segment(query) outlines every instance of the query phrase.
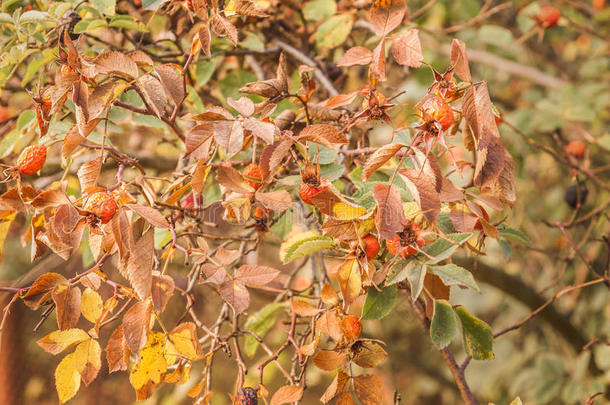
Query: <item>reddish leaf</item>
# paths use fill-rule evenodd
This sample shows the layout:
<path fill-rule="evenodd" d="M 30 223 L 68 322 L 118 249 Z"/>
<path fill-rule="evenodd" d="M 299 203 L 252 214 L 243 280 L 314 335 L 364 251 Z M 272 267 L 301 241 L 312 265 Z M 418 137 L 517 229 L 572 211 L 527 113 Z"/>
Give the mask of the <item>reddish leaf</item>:
<path fill-rule="evenodd" d="M 377 405 L 382 403 L 382 394 L 383 382 L 380 377 L 373 375 L 361 375 L 353 378 L 354 388 L 356 395 L 363 405 Z"/>
<path fill-rule="evenodd" d="M 369 12 L 369 17 L 375 33 L 378 37 L 383 37 L 400 25 L 405 15 L 407 8 L 405 0 L 376 0 Z"/>
<path fill-rule="evenodd" d="M 217 35 L 222 36 L 228 36 L 231 41 L 236 46 L 238 42 L 238 34 L 237 30 L 234 25 L 229 22 L 228 20 L 217 13 L 214 13 L 212 20 L 212 24 L 213 28 Z"/>
<path fill-rule="evenodd" d="M 465 43 L 458 39 L 453 39 L 451 46 L 450 61 L 454 68 L 455 73 L 464 81 L 470 82 L 472 81 L 467 54 L 466 47 Z"/>
<path fill-rule="evenodd" d="M 248 0 L 236 0 L 235 11 L 238 14 L 253 17 L 263 18 L 264 17 L 269 17 L 266 13 L 256 7 L 256 6 L 252 1 Z"/>
<path fill-rule="evenodd" d="M 283 161 L 289 154 L 294 142 L 292 139 L 287 138 L 282 140 L 279 140 L 264 148 L 259 159 L 259 166 L 264 179 L 265 179 L 270 175 L 275 173 L 276 169 L 280 167 Z"/>
<path fill-rule="evenodd" d="M 233 308 L 236 314 L 239 314 L 245 311 L 250 305 L 250 296 L 244 284 L 238 280 L 227 280 L 220 285 L 219 293 L 220 293 L 222 299 Z"/>
<path fill-rule="evenodd" d="M 113 332 L 108 340 L 106 351 L 106 357 L 108 365 L 109 373 L 122 370 L 127 370 L 129 359 L 129 350 L 127 347 L 127 343 L 123 331 L 123 325 L 119 325 Z"/>
<path fill-rule="evenodd" d="M 420 67 L 423 62 L 423 55 L 419 35 L 419 31 L 416 29 L 412 29 L 393 39 L 391 49 L 393 55 L 396 61 L 401 65 L 408 66 L 414 68 Z"/>
<path fill-rule="evenodd" d="M 285 190 L 277 190 L 279 191 L 267 192 L 268 193 L 256 192 L 255 197 L 256 201 L 260 202 L 265 208 L 272 210 L 281 212 L 291 208 L 292 206 L 292 200 L 290 194 Z"/>
<path fill-rule="evenodd" d="M 175 285 L 173 278 L 167 274 L 163 275 L 157 273 L 159 272 L 154 272 L 152 278 L 151 296 L 154 307 L 157 312 L 163 312 L 169 300 L 174 293 Z"/>
<path fill-rule="evenodd" d="M 440 212 L 440 195 L 435 188 L 435 179 L 427 175 L 422 171 L 418 169 L 407 169 L 399 172 L 411 194 L 419 206 L 423 214 L 428 220 L 431 223 L 435 222 Z"/>
<path fill-rule="evenodd" d="M 81 192 L 85 192 L 91 188 L 96 186 L 99 177 L 102 164 L 102 160 L 101 156 L 99 156 L 92 160 L 81 165 L 78 170 L 77 174 L 80 184 L 81 188 Z"/>
<path fill-rule="evenodd" d="M 329 109 L 343 107 L 351 104 L 355 100 L 358 95 L 358 92 L 354 92 L 347 94 L 339 94 L 335 96 L 330 98 L 324 105 L 325 108 L 331 108 Z"/>
<path fill-rule="evenodd" d="M 230 97 L 227 100 L 227 104 L 231 107 L 235 109 L 239 114 L 245 117 L 249 117 L 253 115 L 255 110 L 254 103 L 250 99 L 246 97 L 242 97 L 236 100 Z"/>
<path fill-rule="evenodd" d="M 254 192 L 254 188 L 250 185 L 242 175 L 242 174 L 235 169 L 229 166 L 220 166 L 218 168 L 217 179 L 219 184 L 225 187 L 231 191 L 243 194 L 246 194 Z"/>
<path fill-rule="evenodd" d="M 255 265 L 243 265 L 237 269 L 235 273 L 235 279 L 243 283 L 248 286 L 257 287 L 266 285 L 276 278 L 280 273 L 280 271 L 270 267 Z"/>
<path fill-rule="evenodd" d="M 142 302 L 137 302 L 128 309 L 123 317 L 123 321 L 122 326 L 126 344 L 131 352 L 137 354 L 142 347 L 147 343 L 151 312 L 151 306 L 150 301 L 144 301 Z"/>
<path fill-rule="evenodd" d="M 260 121 L 261 120 L 250 118 L 244 119 L 244 129 L 248 130 L 255 136 L 261 139 L 268 144 L 272 144 L 274 140 L 275 135 L 279 135 L 280 132 L 276 126 L 272 123 Z"/>
<path fill-rule="evenodd" d="M 232 121 L 219 121 L 214 123 L 213 131 L 214 138 L 218 144 L 225 148 L 227 154 L 230 158 L 242 149 L 244 142 L 243 124 L 238 121 L 230 122 Z"/>
<path fill-rule="evenodd" d="M 363 167 L 361 178 L 363 182 L 364 181 L 368 180 L 371 175 L 378 169 L 384 165 L 403 147 L 408 146 L 400 143 L 395 143 L 393 144 L 388 144 L 384 145 L 378 149 L 371 155 L 369 157 Z"/>
<path fill-rule="evenodd" d="M 215 126 L 213 122 L 205 122 L 205 123 L 196 125 L 189 131 L 185 137 L 185 150 L 187 154 L 190 157 L 197 159 L 207 159 L 208 157 L 209 151 L 214 134 Z"/>
<path fill-rule="evenodd" d="M 60 284 L 52 291 L 52 297 L 56 307 L 58 329 L 63 330 L 67 330 L 75 327 L 80 317 L 81 310 L 80 306 L 81 302 L 81 290 L 77 287 L 71 287 L 65 284 Z"/>
<path fill-rule="evenodd" d="M 368 49 L 361 46 L 356 46 L 347 50 L 337 64 L 338 66 L 368 65 L 372 60 L 373 54 L 371 50 Z"/>
<path fill-rule="evenodd" d="M 347 144 L 348 141 L 346 136 L 343 132 L 331 125 L 325 124 L 314 124 L 306 127 L 299 135 L 298 139 L 302 141 L 309 141 L 314 142 L 335 150 L 338 150 L 341 145 Z"/>
<path fill-rule="evenodd" d="M 170 229 L 170 224 L 160 211 L 154 208 L 137 204 L 126 204 L 126 206 L 148 222 L 155 227 L 165 229 Z"/>
<path fill-rule="evenodd" d="M 405 219 L 400 192 L 396 187 L 390 185 L 378 184 L 373 188 L 372 193 L 377 205 L 376 226 L 380 237 L 384 239 L 392 239 L 397 233 L 403 229 Z"/>
<path fill-rule="evenodd" d="M 386 68 L 385 45 L 385 37 L 381 39 L 381 40 L 373 52 L 373 56 L 372 61 L 369 68 L 369 76 L 372 83 L 376 83 L 372 80 L 374 79 L 378 81 L 384 81 L 387 79 Z"/>
<path fill-rule="evenodd" d="M 167 96 L 171 98 L 177 106 L 183 101 L 186 96 L 186 90 L 184 86 L 184 81 L 182 68 L 178 65 L 174 64 L 164 64 L 155 66 L 154 69 L 158 76 Z"/>
<path fill-rule="evenodd" d="M 118 75 L 128 79 L 134 79 L 138 77 L 138 67 L 134 58 L 141 62 L 143 61 L 141 53 L 131 54 L 134 56 L 129 56 L 117 51 L 110 51 L 99 54 L 95 60 L 95 64 L 97 73 Z"/>
<path fill-rule="evenodd" d="M 152 275 L 154 248 L 154 230 L 151 228 L 146 232 L 136 241 L 130 254 L 124 274 L 140 298 L 144 299 L 150 296 L 152 283 Z"/>

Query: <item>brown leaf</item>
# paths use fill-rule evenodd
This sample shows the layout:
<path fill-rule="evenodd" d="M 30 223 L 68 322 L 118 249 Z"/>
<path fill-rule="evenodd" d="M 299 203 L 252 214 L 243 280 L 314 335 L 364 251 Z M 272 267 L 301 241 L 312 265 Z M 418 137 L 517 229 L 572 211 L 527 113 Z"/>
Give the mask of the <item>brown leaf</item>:
<path fill-rule="evenodd" d="M 243 194 L 251 193 L 255 191 L 253 187 L 249 184 L 240 172 L 233 168 L 229 166 L 218 166 L 217 179 L 219 184 L 231 191 Z"/>
<path fill-rule="evenodd" d="M 471 72 L 470 72 L 468 59 L 467 55 L 466 44 L 462 41 L 458 39 L 453 39 L 451 46 L 450 61 L 452 65 L 457 76 L 461 78 L 464 81 L 468 82 L 472 82 Z"/>
<path fill-rule="evenodd" d="M 491 186 L 492 193 L 503 202 L 512 206 L 516 200 L 515 181 L 514 177 L 515 167 L 514 160 L 508 151 L 504 148 L 504 166 L 497 179 Z"/>
<path fill-rule="evenodd" d="M 361 375 L 353 378 L 354 388 L 356 395 L 363 405 L 378 405 L 382 403 L 382 396 L 383 382 L 381 378 L 375 375 Z"/>
<path fill-rule="evenodd" d="M 137 354 L 142 347 L 146 344 L 148 337 L 151 312 L 152 307 L 150 301 L 137 302 L 128 309 L 123 317 L 122 329 L 127 346 L 132 353 Z"/>
<path fill-rule="evenodd" d="M 220 285 L 219 293 L 220 293 L 222 299 L 234 309 L 236 315 L 245 311 L 250 306 L 250 295 L 243 282 L 236 280 L 227 280 Z"/>
<path fill-rule="evenodd" d="M 292 200 L 290 194 L 285 190 L 276 190 L 278 191 L 266 192 L 267 193 L 259 192 L 255 193 L 255 199 L 260 203 L 266 208 L 271 210 L 278 211 L 282 212 L 292 207 Z"/>
<path fill-rule="evenodd" d="M 302 398 L 303 392 L 303 387 L 299 386 L 287 385 L 278 389 L 275 394 L 271 397 L 270 405 L 278 405 L 290 403 L 297 402 Z"/>
<path fill-rule="evenodd" d="M 230 250 L 220 247 L 222 248 L 217 249 L 216 254 L 213 256 L 217 263 L 224 266 L 228 266 L 230 265 L 242 256 L 239 250 Z"/>
<path fill-rule="evenodd" d="M 352 346 L 353 360 L 358 366 L 365 368 L 374 368 L 385 361 L 388 355 L 386 351 L 379 344 L 370 342 L 355 344 Z"/>
<path fill-rule="evenodd" d="M 425 300 L 426 314 L 429 319 L 432 319 L 434 308 L 434 299 L 449 300 L 450 296 L 450 288 L 443 283 L 440 277 L 430 273 L 426 273 L 424 281 L 424 288 L 430 293 L 424 295 Z"/>
<path fill-rule="evenodd" d="M 479 187 L 482 188 L 496 182 L 500 174 L 504 170 L 506 151 L 498 138 L 491 135 L 487 132 L 483 132 L 477 146 L 477 158 L 474 177 L 474 184 Z"/>
<path fill-rule="evenodd" d="M 431 153 L 426 154 L 424 151 L 418 148 L 412 149 L 414 153 L 411 157 L 416 169 L 420 170 L 423 174 L 430 178 L 433 184 L 435 191 L 440 192 L 442 188 L 444 176 L 442 174 L 441 168 L 435 155 Z"/>
<path fill-rule="evenodd" d="M 54 208 L 58 207 L 62 205 L 70 204 L 70 200 L 64 191 L 60 190 L 50 189 L 51 190 L 46 190 L 37 195 L 31 202 L 31 205 L 38 210 L 45 210 L 49 208 Z"/>
<path fill-rule="evenodd" d="M 150 296 L 151 292 L 154 248 L 154 230 L 151 228 L 141 236 L 134 245 L 129 257 L 125 271 L 126 277 L 140 298 L 144 299 Z"/>
<path fill-rule="evenodd" d="M 119 325 L 113 332 L 108 340 L 106 351 L 106 357 L 108 365 L 109 373 L 122 370 L 127 370 L 129 359 L 129 350 L 127 347 L 127 343 L 123 331 L 123 325 Z"/>
<path fill-rule="evenodd" d="M 419 206 L 423 214 L 428 220 L 430 223 L 434 223 L 440 214 L 441 203 L 440 202 L 440 195 L 435 188 L 435 179 L 427 175 L 422 171 L 418 169 L 406 169 L 399 172 L 400 175 L 412 196 Z"/>
<path fill-rule="evenodd" d="M 320 144 L 334 150 L 338 150 L 341 145 L 347 144 L 348 141 L 346 136 L 343 132 L 331 125 L 327 124 L 316 124 L 305 127 L 298 137 L 298 139 L 302 141 L 308 141 Z"/>
<path fill-rule="evenodd" d="M 284 84 L 281 80 L 277 79 L 272 79 L 248 83 L 237 91 L 241 93 L 253 94 L 268 98 L 273 98 L 283 94 L 284 92 Z"/>
<path fill-rule="evenodd" d="M 171 98 L 176 105 L 180 105 L 186 96 L 186 91 L 184 81 L 184 73 L 180 65 L 167 63 L 169 64 L 158 65 L 154 67 L 154 69 L 158 76 L 167 96 Z"/>
<path fill-rule="evenodd" d="M 197 164 L 193 170 L 191 179 L 190 183 L 193 190 L 197 195 L 201 195 L 204 187 L 207 176 L 210 170 L 210 166 L 205 165 L 205 160 L 201 159 L 197 161 Z"/>
<path fill-rule="evenodd" d="M 148 222 L 155 227 L 165 229 L 170 229 L 170 224 L 160 211 L 152 207 L 145 206 L 137 204 L 126 204 L 125 206 L 133 211 Z"/>
<path fill-rule="evenodd" d="M 449 215 L 452 224 L 456 231 L 461 232 L 471 232 L 473 231 L 478 219 L 477 216 L 473 215 L 469 213 L 464 210 L 456 209 L 452 209 Z"/>
<path fill-rule="evenodd" d="M 211 36 L 210 25 L 209 21 L 204 21 L 200 27 L 198 33 L 199 40 L 201 45 L 201 49 L 207 57 L 211 56 Z"/>
<path fill-rule="evenodd" d="M 320 332 L 325 334 L 329 336 L 337 342 L 340 342 L 343 337 L 343 334 L 339 322 L 337 315 L 334 311 L 326 311 L 320 315 L 320 316 L 316 321 L 316 327 Z"/>
<path fill-rule="evenodd" d="M 246 16 L 263 18 L 269 16 L 265 12 L 257 8 L 253 2 L 249 0 L 237 0 L 235 7 L 235 12 L 240 15 L 244 15 Z"/>
<path fill-rule="evenodd" d="M 291 138 L 286 138 L 275 142 L 271 145 L 265 147 L 262 152 L 259 161 L 259 166 L 264 180 L 270 175 L 275 174 L 276 169 L 280 167 L 283 161 L 289 154 L 294 142 Z"/>
<path fill-rule="evenodd" d="M 117 51 L 110 51 L 102 53 L 96 57 L 95 62 L 97 73 L 104 74 L 112 74 L 121 76 L 128 79 L 134 79 L 138 77 L 138 67 L 134 58 L 141 62 L 143 61 L 142 56 L 136 53 L 134 56 L 129 56 Z"/>
<path fill-rule="evenodd" d="M 66 261 L 79 247 L 86 222 L 85 218 L 81 216 L 72 205 L 66 204 L 58 207 L 54 216 L 47 225 L 46 231 L 38 234 L 37 239 L 49 246 L 53 251 Z"/>
<path fill-rule="evenodd" d="M 325 283 L 322 289 L 321 294 L 321 298 L 323 302 L 327 305 L 335 306 L 338 305 L 339 301 L 338 295 L 334 288 L 329 284 Z"/>
<path fill-rule="evenodd" d="M 346 106 L 351 104 L 355 100 L 358 95 L 358 91 L 346 94 L 339 94 L 335 96 L 330 98 L 324 105 L 325 108 L 337 108 Z"/>
<path fill-rule="evenodd" d="M 235 280 L 239 281 L 248 286 L 254 287 L 265 286 L 273 280 L 280 274 L 279 270 L 270 267 L 257 265 L 243 265 L 237 269 L 235 273 Z"/>
<path fill-rule="evenodd" d="M 376 226 L 380 237 L 384 239 L 392 239 L 397 233 L 403 229 L 405 219 L 400 192 L 396 187 L 390 185 L 378 184 L 373 188 L 372 193 L 377 205 Z"/>
<path fill-rule="evenodd" d="M 369 11 L 369 18 L 375 33 L 378 37 L 383 37 L 400 25 L 405 15 L 407 8 L 405 0 L 394 0 L 382 1 L 376 0 L 375 2 Z"/>
<path fill-rule="evenodd" d="M 373 52 L 372 61 L 369 67 L 369 76 L 371 80 L 385 81 L 387 78 L 386 66 L 385 47 L 385 37 L 383 37 Z"/>
<path fill-rule="evenodd" d="M 132 61 L 136 63 L 137 66 L 148 67 L 152 67 L 154 64 L 152 58 L 142 51 L 137 50 L 127 54 L 127 55 Z"/>
<path fill-rule="evenodd" d="M 272 144 L 274 140 L 275 135 L 281 134 L 277 127 L 273 123 L 265 122 L 252 118 L 248 118 L 244 120 L 244 129 L 248 130 L 255 136 L 261 139 L 268 144 Z"/>
<path fill-rule="evenodd" d="M 442 183 L 440 193 L 440 198 L 441 202 L 451 202 L 460 201 L 464 199 L 464 195 L 463 191 L 455 187 L 455 186 L 448 178 L 442 177 Z"/>
<path fill-rule="evenodd" d="M 210 121 L 202 124 L 195 125 L 186 135 L 185 140 L 185 151 L 188 156 L 197 159 L 208 159 L 209 152 L 215 129 L 215 123 Z"/>
<path fill-rule="evenodd" d="M 355 405 L 352 395 L 350 392 L 344 392 L 337 398 L 336 405 Z"/>
<path fill-rule="evenodd" d="M 160 118 L 165 115 L 165 112 L 168 106 L 168 99 L 165 93 L 164 87 L 158 79 L 149 74 L 146 74 L 137 79 L 136 83 L 141 90 L 155 114 L 156 116 Z"/>
<path fill-rule="evenodd" d="M 306 302 L 302 300 L 293 300 L 293 309 L 296 314 L 301 317 L 313 317 L 324 310 L 320 308 L 317 308 Z"/>
<path fill-rule="evenodd" d="M 339 268 L 336 277 L 339 283 L 344 302 L 344 303 L 348 305 L 361 295 L 363 291 L 362 286 L 362 275 L 360 265 L 357 259 L 349 258 Z"/>
<path fill-rule="evenodd" d="M 52 297 L 56 307 L 58 328 L 61 330 L 67 330 L 75 327 L 80 317 L 81 291 L 78 287 L 71 287 L 66 284 L 60 284 L 52 291 Z"/>
<path fill-rule="evenodd" d="M 388 144 L 384 145 L 378 149 L 372 154 L 369 157 L 363 167 L 362 174 L 362 181 L 368 180 L 373 173 L 378 169 L 384 165 L 403 147 L 408 146 L 400 143 L 395 143 L 393 144 Z"/>
<path fill-rule="evenodd" d="M 242 97 L 236 100 L 230 97 L 227 100 L 227 104 L 231 107 L 235 109 L 239 114 L 245 117 L 249 117 L 253 115 L 255 110 L 254 103 L 250 99 L 246 97 Z"/>
<path fill-rule="evenodd" d="M 175 286 L 174 280 L 171 276 L 166 274 L 164 275 L 154 272 L 152 276 L 151 296 L 154 307 L 157 312 L 162 312 L 164 311 L 169 300 L 172 296 L 174 292 Z"/>
<path fill-rule="evenodd" d="M 53 290 L 60 284 L 67 284 L 67 279 L 59 273 L 45 273 L 36 279 L 25 295 L 22 299 L 25 304 L 32 310 L 37 310 L 50 296 Z"/>
<path fill-rule="evenodd" d="M 347 50 L 341 58 L 337 64 L 337 66 L 343 67 L 344 66 L 363 65 L 367 65 L 372 61 L 373 55 L 372 51 L 368 49 L 361 46 L 356 46 Z"/>
<path fill-rule="evenodd" d="M 391 49 L 393 55 L 397 63 L 408 67 L 417 68 L 421 66 L 423 62 L 423 56 L 421 44 L 419 36 L 419 31 L 416 29 L 412 29 L 393 39 Z"/>
<path fill-rule="evenodd" d="M 321 402 L 325 404 L 329 402 L 333 399 L 340 393 L 344 390 L 345 386 L 350 379 L 349 375 L 340 370 L 337 374 L 320 399 Z"/>
<path fill-rule="evenodd" d="M 326 371 L 331 371 L 336 369 L 344 365 L 347 359 L 347 355 L 344 353 L 340 353 L 333 351 L 321 350 L 317 353 L 316 353 L 312 359 L 314 364 L 319 368 Z"/>
<path fill-rule="evenodd" d="M 226 153 L 230 158 L 241 150 L 244 143 L 244 133 L 242 123 L 238 121 L 219 121 L 214 124 L 214 138 L 219 145 L 225 148 Z"/>
<path fill-rule="evenodd" d="M 98 155 L 98 157 L 81 165 L 77 173 L 81 188 L 81 192 L 85 192 L 92 187 L 95 187 L 97 184 L 101 169 L 102 165 L 102 157 Z"/>
<path fill-rule="evenodd" d="M 219 285 L 225 281 L 227 274 L 225 267 L 215 265 L 210 263 L 204 263 L 201 268 L 202 273 L 205 274 L 206 278 L 202 283 L 211 283 Z"/>
<path fill-rule="evenodd" d="M 86 83 L 79 79 L 78 81 L 74 82 L 72 90 L 72 101 L 74 104 L 77 127 L 81 136 L 86 137 L 88 133 L 86 128 L 89 120 L 89 111 L 88 107 L 89 89 Z"/>
<path fill-rule="evenodd" d="M 229 20 L 223 17 L 217 13 L 214 13 L 212 20 L 212 26 L 215 32 L 219 36 L 228 36 L 232 43 L 236 46 L 238 42 L 238 32 L 234 25 L 229 22 Z"/>

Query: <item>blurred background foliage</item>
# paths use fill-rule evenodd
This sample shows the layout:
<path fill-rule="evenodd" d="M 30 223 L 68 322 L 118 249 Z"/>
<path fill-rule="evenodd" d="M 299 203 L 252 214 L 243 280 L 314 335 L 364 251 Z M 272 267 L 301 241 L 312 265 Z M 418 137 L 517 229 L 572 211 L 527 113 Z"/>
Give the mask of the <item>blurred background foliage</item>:
<path fill-rule="evenodd" d="M 609 235 L 610 133 L 610 6 L 595 9 L 590 1 L 527 1 L 491 2 L 492 7 L 509 4 L 494 15 L 477 20 L 484 2 L 472 0 L 430 1 L 409 0 L 410 12 L 426 8 L 410 22 L 419 28 L 426 61 L 439 72 L 448 68 L 449 37 L 457 37 L 467 44 L 474 79 L 487 81 L 492 99 L 506 120 L 500 127 L 503 142 L 516 160 L 518 201 L 505 221 L 529 236 L 530 245 L 487 240 L 487 253 L 476 273 L 483 292 L 452 290 L 453 304 L 463 304 L 498 331 L 520 320 L 531 312 L 531 297 L 547 299 L 564 286 L 585 282 L 591 273 L 554 222 L 568 222 L 575 211 L 565 202 L 566 192 L 577 183 L 586 185 L 589 194 L 578 215 L 596 214 L 566 230 L 598 272 L 607 271 L 609 246 L 601 237 Z M 595 392 L 607 392 L 610 381 L 610 311 L 608 286 L 598 285 L 568 293 L 552 305 L 554 313 L 569 326 L 559 327 L 547 310 L 519 329 L 495 340 L 495 361 L 471 362 L 466 377 L 482 402 L 508 403 L 518 394 L 526 404 L 581 404 Z M 0 33 L 1 121 L 16 120 L 16 125 L 2 134 L 0 157 L 7 157 L 21 150 L 37 132 L 30 97 L 20 86 L 33 90 L 47 83 L 55 68 L 56 48 L 44 48 L 48 34 L 77 2 L 3 0 Z M 439 355 L 404 301 L 399 303 L 384 321 L 365 322 L 365 335 L 388 341 L 389 359 L 380 370 L 388 388 L 400 392 L 403 404 L 458 404 L 459 394 Z M 367 82 L 366 69 L 350 68 L 342 76 L 335 64 L 350 45 L 370 46 L 370 33 L 360 27 L 363 14 L 357 11 L 366 1 L 311 0 L 304 3 L 304 16 L 312 35 L 309 48 L 345 92 L 354 91 Z M 190 47 L 189 36 L 174 36 L 169 32 L 176 22 L 175 16 L 160 12 L 146 22 L 134 17 L 139 1 L 92 0 L 79 8 L 80 19 L 73 32 L 87 34 L 92 52 L 105 49 L 119 31 L 135 37 L 145 35 L 167 42 L 159 53 L 160 61 Z M 56 404 L 52 375 L 56 358 L 44 355 L 34 341 L 53 329 L 49 321 L 35 336 L 30 333 L 40 316 L 21 307 L 14 309 L 9 352 L 2 353 L 1 383 L 21 388 L 25 404 Z M 187 105 L 194 112 L 237 95 L 237 89 L 257 78 L 225 38 L 212 42 L 213 57 L 200 59 L 191 68 L 197 82 L 188 87 Z M 158 119 L 143 115 L 128 121 L 126 110 L 110 110 L 111 141 L 123 149 L 138 151 L 138 159 L 152 161 L 159 171 L 171 170 L 171 163 L 183 153 Z M 81 257 L 65 264 L 52 256 L 32 268 L 28 251 L 18 240 L 26 220 L 19 218 L 7 238 L 0 267 L 0 280 L 29 282 L 39 273 L 57 268 L 72 274 L 93 262 L 85 243 Z M 410 124 L 418 120 L 413 107 L 433 80 L 431 71 L 425 67 L 410 72 L 394 64 L 389 70 L 386 96 L 405 90 L 390 115 L 397 126 Z M 110 375 L 104 374 L 72 400 L 72 404 L 134 403 L 134 395 L 124 372 Z M 524 39 L 533 28 L 532 18 L 543 5 L 551 3 L 562 10 L 560 25 Z M 239 49 L 261 52 L 269 48 L 269 27 L 241 31 Z M 194 380 L 183 386 L 165 386 L 145 403 L 154 404 L 190 403 L 185 393 Z M 232 390 L 234 362 L 220 354 L 213 376 L 220 392 Z M 316 403 L 331 378 L 311 366 L 304 403 Z M 287 229 L 276 228 L 259 254 L 267 262 L 277 264 L 277 249 Z M 575 163 L 581 170 L 566 165 L 565 145 L 575 139 L 586 143 L 585 157 Z M 221 303 L 217 296 L 201 296 L 197 308 L 204 320 L 214 319 Z M 37 182 L 42 185 L 55 181 L 61 163 L 56 153 Z M 372 146 L 387 143 L 392 133 L 382 126 L 373 129 Z M 272 345 L 283 341 L 287 328 L 280 321 L 269 334 Z M 49 134 L 65 134 L 70 125 L 53 120 Z M 175 299 L 165 316 L 179 317 L 182 309 Z M 270 299 L 263 294 L 256 296 L 253 308 L 260 308 Z M 273 70 L 277 61 L 273 56 L 263 59 L 265 69 Z M 185 268 L 176 266 L 170 270 L 179 282 Z M 213 398 L 213 404 L 230 403 L 225 394 Z M 76 176 L 68 178 L 72 192 L 78 194 Z M 122 98 L 137 106 L 138 99 L 128 92 Z M 332 174 L 332 154 L 322 167 Z M 258 1 L 258 5 L 275 7 L 276 1 Z M 153 8 L 162 2 L 144 1 L 143 6 Z M 582 344 L 594 338 L 601 340 L 584 349 Z M 251 370 L 249 383 L 256 384 L 256 370 Z M 296 105 L 283 102 L 277 112 Z M 610 403 L 610 398 L 599 397 L 595 403 Z M 204 197 L 210 201 L 217 197 L 212 191 Z M 158 243 L 168 235 L 158 234 Z M 279 371 L 270 365 L 270 375 Z M 294 87 L 299 85 L 295 69 Z"/>

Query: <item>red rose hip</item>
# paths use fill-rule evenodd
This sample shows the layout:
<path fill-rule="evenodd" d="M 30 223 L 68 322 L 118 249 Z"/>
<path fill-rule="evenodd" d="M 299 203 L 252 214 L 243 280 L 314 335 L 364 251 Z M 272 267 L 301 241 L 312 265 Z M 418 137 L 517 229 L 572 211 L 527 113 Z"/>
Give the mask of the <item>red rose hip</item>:
<path fill-rule="evenodd" d="M 43 166 L 46 160 L 47 150 L 45 145 L 35 145 L 25 148 L 17 160 L 17 166 L 20 172 L 25 175 L 29 175 L 34 174 L 40 170 Z"/>

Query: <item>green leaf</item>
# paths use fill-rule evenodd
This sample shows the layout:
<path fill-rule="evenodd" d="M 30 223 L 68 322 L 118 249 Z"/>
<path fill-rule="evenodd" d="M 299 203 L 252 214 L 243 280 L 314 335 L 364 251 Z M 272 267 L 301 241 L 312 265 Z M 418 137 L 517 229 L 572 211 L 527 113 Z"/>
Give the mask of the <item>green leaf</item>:
<path fill-rule="evenodd" d="M 101 12 L 106 15 L 113 16 L 115 13 L 116 4 L 116 0 L 90 0 L 90 3 L 97 9 Z"/>
<path fill-rule="evenodd" d="M 142 3 L 142 7 L 146 10 L 156 10 L 159 6 L 168 1 L 169 0 L 143 0 Z"/>
<path fill-rule="evenodd" d="M 500 230 L 499 231 L 500 236 L 505 239 L 514 242 L 523 244 L 527 246 L 531 246 L 532 244 L 531 240 L 526 234 L 519 230 L 508 227 Z"/>
<path fill-rule="evenodd" d="M 419 254 L 416 256 L 430 264 L 435 264 L 449 257 L 458 249 L 460 245 L 467 241 L 472 235 L 472 233 L 455 233 L 446 235 L 446 239 L 442 239 L 440 238 L 431 244 L 423 248 L 426 253 L 435 259 L 431 259 L 424 254 Z"/>
<path fill-rule="evenodd" d="M 276 322 L 277 314 L 277 310 L 283 307 L 283 304 L 277 303 L 270 303 L 262 308 L 258 311 L 249 316 L 245 324 L 245 328 L 252 331 L 262 338 L 263 338 L 268 331 L 274 324 Z M 244 342 L 244 350 L 247 355 L 251 357 L 255 354 L 258 347 L 259 347 L 259 343 L 251 334 L 246 334 Z"/>
<path fill-rule="evenodd" d="M 453 340 L 457 333 L 457 321 L 455 313 L 450 303 L 445 300 L 434 300 L 434 312 L 430 327 L 430 335 L 433 342 L 440 350 L 447 346 Z"/>
<path fill-rule="evenodd" d="M 430 266 L 429 270 L 440 277 L 444 284 L 448 286 L 457 285 L 468 287 L 480 292 L 480 290 L 471 272 L 464 268 L 453 264 L 448 264 L 441 266 Z"/>
<path fill-rule="evenodd" d="M 426 271 L 426 265 L 414 260 L 407 261 L 400 258 L 391 268 L 388 275 L 386 283 L 387 286 L 396 284 L 406 280 L 409 282 L 413 299 L 417 299 L 423 288 Z"/>
<path fill-rule="evenodd" d="M 490 360 L 494 359 L 493 346 L 493 334 L 491 328 L 488 324 L 474 316 L 463 306 L 459 306 L 454 309 L 460 320 L 462 327 L 463 341 L 466 352 L 476 360 Z"/>
<path fill-rule="evenodd" d="M 332 17 L 319 26 L 316 32 L 316 44 L 318 48 L 325 48 L 332 49 L 342 44 L 347 38 L 351 31 L 353 23 L 353 18 L 349 15 L 339 15 Z"/>
<path fill-rule="evenodd" d="M 280 258 L 284 264 L 288 263 L 298 258 L 306 256 L 333 247 L 334 243 L 333 239 L 327 236 L 317 234 L 315 231 L 310 231 L 293 236 L 282 244 L 280 248 Z"/>
<path fill-rule="evenodd" d="M 320 21 L 325 20 L 329 18 L 334 15 L 337 9 L 336 1 L 332 0 L 314 0 L 306 3 L 303 9 L 303 13 L 306 20 L 311 21 Z"/>
<path fill-rule="evenodd" d="M 19 116 L 17 120 L 17 127 L 19 131 L 21 131 L 32 123 L 33 123 L 36 116 L 34 111 L 32 110 L 24 110 Z"/>
<path fill-rule="evenodd" d="M 118 15 L 114 16 L 108 25 L 111 27 L 115 27 L 142 32 L 146 32 L 147 30 L 146 26 L 142 23 L 138 21 L 134 18 L 130 16 L 124 15 Z"/>
<path fill-rule="evenodd" d="M 363 320 L 370 320 L 381 319 L 389 314 L 395 303 L 397 295 L 397 286 L 395 285 L 384 287 L 381 291 L 377 291 L 374 287 L 369 287 L 362 311 L 361 318 Z"/>

